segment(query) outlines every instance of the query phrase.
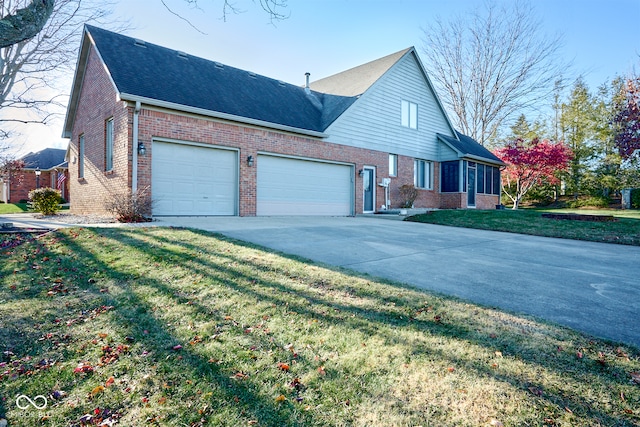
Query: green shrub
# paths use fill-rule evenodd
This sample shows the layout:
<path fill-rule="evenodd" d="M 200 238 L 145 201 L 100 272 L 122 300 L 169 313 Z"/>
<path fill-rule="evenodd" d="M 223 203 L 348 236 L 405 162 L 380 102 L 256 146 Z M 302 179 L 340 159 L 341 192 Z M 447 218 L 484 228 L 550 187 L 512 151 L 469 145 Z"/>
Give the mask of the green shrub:
<path fill-rule="evenodd" d="M 636 188 L 631 190 L 631 208 L 634 209 L 640 209 L 640 188 Z"/>
<path fill-rule="evenodd" d="M 572 200 L 567 202 L 567 207 L 570 208 L 593 207 L 598 208 L 605 208 L 609 207 L 609 199 L 604 197 L 600 197 L 592 196 L 593 197 L 581 198 L 577 200 Z"/>
<path fill-rule="evenodd" d="M 59 191 L 51 188 L 46 187 L 33 190 L 29 192 L 29 207 L 32 209 L 45 215 L 54 215 L 60 208 L 60 203 L 61 197 Z"/>

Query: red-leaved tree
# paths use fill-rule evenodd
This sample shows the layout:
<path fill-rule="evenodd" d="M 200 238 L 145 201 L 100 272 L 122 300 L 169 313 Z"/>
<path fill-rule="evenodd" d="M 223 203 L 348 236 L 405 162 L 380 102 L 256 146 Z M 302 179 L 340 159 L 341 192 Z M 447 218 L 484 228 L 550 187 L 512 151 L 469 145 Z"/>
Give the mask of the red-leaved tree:
<path fill-rule="evenodd" d="M 625 159 L 631 157 L 636 150 L 640 150 L 640 77 L 628 78 L 620 100 L 620 104 L 618 107 L 618 111 L 613 120 L 616 129 L 615 144 L 621 156 Z"/>
<path fill-rule="evenodd" d="M 501 173 L 503 191 L 513 203 L 513 209 L 518 209 L 520 202 L 531 188 L 544 182 L 552 184 L 559 182 L 556 173 L 567 169 L 573 156 L 571 149 L 562 142 L 555 143 L 547 140 L 540 140 L 536 138 L 527 143 L 523 139 L 519 138 L 496 150 L 493 153 L 508 165 Z"/>

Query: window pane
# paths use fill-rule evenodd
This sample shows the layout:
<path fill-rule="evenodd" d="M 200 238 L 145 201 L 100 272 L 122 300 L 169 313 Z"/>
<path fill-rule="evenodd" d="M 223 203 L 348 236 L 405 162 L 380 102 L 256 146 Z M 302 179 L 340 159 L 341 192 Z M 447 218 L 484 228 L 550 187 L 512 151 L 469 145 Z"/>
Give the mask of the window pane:
<path fill-rule="evenodd" d="M 492 194 L 492 173 L 493 167 L 487 166 L 485 166 L 485 193 L 488 194 Z"/>
<path fill-rule="evenodd" d="M 441 192 L 459 192 L 459 161 L 450 161 L 448 162 L 443 162 L 441 165 Z"/>
<path fill-rule="evenodd" d="M 500 195 L 501 187 L 500 172 L 499 168 L 495 167 L 493 167 L 493 194 L 498 195 Z"/>
<path fill-rule="evenodd" d="M 106 149 L 105 164 L 105 170 L 109 171 L 113 169 L 113 120 L 112 118 L 106 121 L 106 138 L 105 145 Z"/>
<path fill-rule="evenodd" d="M 397 155 L 393 154 L 389 154 L 389 176 L 397 176 Z"/>
<path fill-rule="evenodd" d="M 417 129 L 417 104 L 411 103 L 409 103 L 410 111 L 409 124 L 410 128 Z"/>
<path fill-rule="evenodd" d="M 79 138 L 78 168 L 78 177 L 83 179 L 84 175 L 84 158 L 85 146 L 84 135 L 81 135 Z"/>
<path fill-rule="evenodd" d="M 402 114 L 401 122 L 402 126 L 404 126 L 408 127 L 409 125 L 409 102 L 405 101 L 401 101 L 401 116 Z"/>
<path fill-rule="evenodd" d="M 478 164 L 477 167 L 477 193 L 483 193 L 485 192 L 485 188 L 484 165 L 482 164 Z"/>

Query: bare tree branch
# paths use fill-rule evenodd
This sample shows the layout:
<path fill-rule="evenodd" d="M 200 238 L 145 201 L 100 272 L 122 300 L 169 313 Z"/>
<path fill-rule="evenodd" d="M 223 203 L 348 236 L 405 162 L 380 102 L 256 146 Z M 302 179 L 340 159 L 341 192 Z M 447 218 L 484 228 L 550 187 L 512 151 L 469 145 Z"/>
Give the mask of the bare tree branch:
<path fill-rule="evenodd" d="M 287 8 L 287 0 L 252 0 L 254 4 L 258 3 L 264 12 L 266 12 L 272 24 L 276 21 L 280 21 L 288 18 L 290 14 L 286 14 L 280 11 Z M 222 19 L 225 23 L 229 14 L 238 14 L 246 12 L 244 11 L 231 0 L 224 0 L 222 6 Z M 169 12 L 185 22 L 194 29 L 202 34 L 207 34 L 198 28 L 189 20 L 169 7 L 165 0 L 160 0 L 163 5 Z M 199 5 L 200 0 L 182 0 L 183 2 L 196 9 L 200 9 Z"/>
<path fill-rule="evenodd" d="M 52 13 L 54 8 L 54 0 L 32 0 L 30 4 L 24 8 L 16 10 L 13 14 L 1 15 L 0 24 L 0 48 L 9 46 L 30 39 L 40 32 L 48 20 Z"/>
<path fill-rule="evenodd" d="M 424 54 L 427 59 L 425 66 L 443 96 L 444 105 L 454 113 L 453 119 L 459 130 L 484 144 L 497 141 L 502 129 L 512 117 L 522 114 L 524 110 L 537 107 L 553 93 L 554 84 L 564 67 L 557 58 L 561 43 L 559 38 L 546 38 L 540 31 L 540 25 L 534 18 L 533 9 L 526 3 L 518 0 L 507 9 L 499 9 L 492 3 L 486 3 L 485 9 L 476 11 L 465 17 L 460 17 L 451 22 L 436 20 L 434 24 L 424 30 Z"/>
<path fill-rule="evenodd" d="M 121 25 L 110 18 L 115 0 L 55 0 L 52 13 L 40 32 L 33 37 L 5 47 L 0 48 L 0 123 L 47 123 L 52 119 L 63 114 L 68 93 L 68 76 L 72 75 L 77 57 L 84 24 L 88 22 L 112 27 Z M 1 0 L 0 5 L 0 16 L 14 15 L 34 0 Z M 126 28 L 125 24 L 118 29 Z"/>

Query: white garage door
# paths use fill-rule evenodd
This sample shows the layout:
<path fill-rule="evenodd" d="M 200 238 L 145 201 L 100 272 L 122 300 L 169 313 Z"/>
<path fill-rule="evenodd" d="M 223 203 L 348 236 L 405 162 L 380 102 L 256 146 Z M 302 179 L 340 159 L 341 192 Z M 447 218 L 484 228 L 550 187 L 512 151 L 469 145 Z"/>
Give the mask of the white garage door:
<path fill-rule="evenodd" d="M 264 155 L 259 155 L 257 165 L 258 178 L 257 191 L 257 215 L 261 216 L 280 215 L 335 215 L 346 216 L 352 214 L 353 198 L 352 167 L 348 165 L 337 164 Z"/>
<path fill-rule="evenodd" d="M 152 149 L 152 194 L 154 202 L 153 214 L 157 216 L 220 215 L 237 215 L 237 178 L 237 151 L 154 141 Z"/>

